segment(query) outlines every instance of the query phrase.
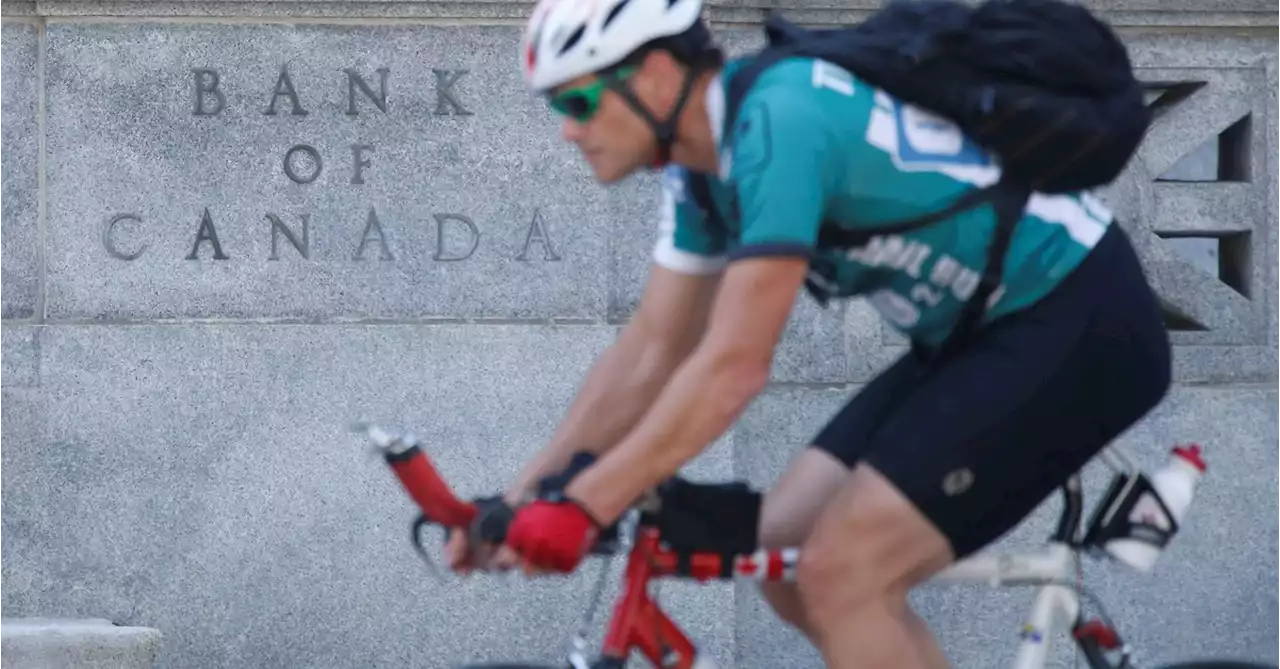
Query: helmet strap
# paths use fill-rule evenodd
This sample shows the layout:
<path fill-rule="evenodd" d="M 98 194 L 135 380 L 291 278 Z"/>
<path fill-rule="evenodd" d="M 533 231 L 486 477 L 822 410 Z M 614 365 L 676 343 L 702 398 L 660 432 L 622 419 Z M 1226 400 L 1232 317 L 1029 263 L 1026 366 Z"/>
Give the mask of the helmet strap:
<path fill-rule="evenodd" d="M 669 161 L 672 147 L 676 139 L 678 120 L 691 94 L 698 75 L 703 68 L 692 65 L 686 73 L 680 94 L 673 109 L 667 119 L 660 121 L 645 107 L 628 86 L 611 77 L 607 79 L 607 85 L 618 93 L 638 115 L 648 123 L 654 132 L 657 143 L 657 151 L 652 167 L 661 167 Z"/>

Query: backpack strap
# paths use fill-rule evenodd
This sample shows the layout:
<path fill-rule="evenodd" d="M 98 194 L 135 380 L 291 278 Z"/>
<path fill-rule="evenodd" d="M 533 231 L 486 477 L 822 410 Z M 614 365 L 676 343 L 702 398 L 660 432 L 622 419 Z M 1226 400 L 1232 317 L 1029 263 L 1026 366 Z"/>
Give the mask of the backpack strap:
<path fill-rule="evenodd" d="M 873 228 L 851 231 L 830 225 L 822 225 L 818 238 L 821 243 L 846 247 L 862 246 L 873 236 L 906 232 L 932 224 L 983 204 L 994 197 L 998 190 L 1006 186 L 1002 183 L 997 183 L 965 194 L 943 209 L 916 218 L 883 224 Z M 756 80 L 767 68 L 788 57 L 812 54 L 803 50 L 805 45 L 789 36 L 790 25 L 778 19 L 766 27 L 770 33 L 770 41 L 784 41 L 764 49 L 738 69 L 728 82 L 725 109 L 725 127 L 732 128 L 741 102 Z M 713 211 L 704 178 L 694 174 L 693 194 L 705 211 Z"/>
<path fill-rule="evenodd" d="M 995 227 L 988 249 L 986 264 L 977 287 L 963 307 L 951 332 L 936 350 L 930 351 L 918 346 L 914 348 L 917 355 L 927 360 L 940 361 L 950 357 L 966 347 L 978 329 L 990 297 L 999 286 L 1003 277 L 1004 263 L 1014 230 L 1021 219 L 1031 192 L 1028 188 L 1002 180 L 994 186 L 987 189 L 995 212 Z"/>
<path fill-rule="evenodd" d="M 994 184 L 970 191 L 943 208 L 922 216 L 855 231 L 824 223 L 818 232 L 819 245 L 849 248 L 863 246 L 874 236 L 907 232 L 927 226 L 989 202 L 995 210 L 995 228 L 989 245 L 985 267 L 976 290 L 963 306 L 952 331 L 940 346 L 932 350 L 913 345 L 915 355 L 937 363 L 962 350 L 978 329 L 986 309 L 986 303 L 1001 283 L 1007 251 L 1032 189 L 1005 177 Z M 767 68 L 788 57 L 802 54 L 798 44 L 769 46 L 744 64 L 730 79 L 726 88 L 725 127 L 732 129 L 741 102 L 755 81 Z M 690 194 L 711 225 L 725 226 L 711 197 L 707 176 L 699 173 L 689 173 Z M 828 299 L 811 279 L 805 279 L 806 288 L 819 303 L 825 305 Z"/>
<path fill-rule="evenodd" d="M 873 228 L 866 228 L 851 230 L 832 225 L 824 225 L 819 231 L 818 242 L 823 245 L 846 248 L 860 247 L 866 244 L 872 237 L 906 232 L 930 225 L 965 211 L 979 206 L 996 197 L 1000 188 L 1000 183 L 973 190 L 958 198 L 949 205 L 941 209 L 919 217 L 878 225 Z"/>
<path fill-rule="evenodd" d="M 788 57 L 799 54 L 797 47 L 789 46 L 773 46 L 766 48 L 744 63 L 730 78 L 726 87 L 725 114 L 724 126 L 732 131 L 738 111 L 742 101 L 756 80 L 767 68 Z"/>
<path fill-rule="evenodd" d="M 708 178 L 705 174 L 693 172 L 687 172 L 687 181 L 690 195 L 700 210 L 708 225 L 724 231 L 728 228 L 711 198 Z"/>
<path fill-rule="evenodd" d="M 756 79 L 765 69 L 788 55 L 783 48 L 766 48 L 745 63 L 729 80 L 726 93 L 724 127 L 732 129 L 741 102 Z M 708 178 L 705 174 L 690 172 L 688 175 L 689 193 L 702 212 L 708 223 L 724 229 L 725 225 L 710 195 Z"/>

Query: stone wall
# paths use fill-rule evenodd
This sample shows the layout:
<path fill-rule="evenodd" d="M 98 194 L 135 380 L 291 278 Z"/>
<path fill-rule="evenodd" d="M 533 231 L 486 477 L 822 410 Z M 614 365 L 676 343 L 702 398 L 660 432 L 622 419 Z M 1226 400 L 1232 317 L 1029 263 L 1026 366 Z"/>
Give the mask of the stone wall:
<path fill-rule="evenodd" d="M 479 659 L 556 659 L 585 604 L 595 567 L 563 580 L 433 579 L 407 543 L 413 510 L 388 473 L 346 426 L 365 418 L 414 429 L 463 495 L 486 494 L 505 482 L 550 434 L 593 357 L 611 341 L 637 300 L 655 230 L 656 183 L 647 175 L 608 190 L 595 184 L 576 153 L 558 140 L 556 120 L 520 84 L 515 47 L 527 2 L 136 0 L 3 2 L 3 616 L 98 617 L 162 630 L 161 666 L 174 668 L 444 666 Z M 1160 113 L 1129 173 L 1104 195 L 1120 211 L 1167 305 L 1177 347 L 1177 386 L 1165 404 L 1123 439 L 1144 465 L 1155 466 L 1173 442 L 1204 442 L 1212 469 L 1186 529 L 1152 574 L 1137 577 L 1110 565 L 1088 564 L 1088 584 L 1153 664 L 1203 654 L 1277 661 L 1277 324 L 1277 63 L 1275 6 L 1259 0 L 1094 0 L 1089 3 L 1122 29 Z M 769 484 L 816 425 L 903 347 L 861 301 L 823 311 L 801 297 L 775 367 L 774 382 L 737 425 L 689 468 L 691 476 Z M 817 667 L 817 655 L 766 611 L 753 587 L 664 584 L 659 596 L 722 667 Z M 988 668 L 1009 662 L 1030 591 L 950 587 L 922 591 L 916 599 L 958 666 Z M 711 9 L 733 51 L 759 44 L 760 2 L 727 0 Z M 877 3 L 794 0 L 789 16 L 815 23 L 855 19 Z M 1001 547 L 1029 546 L 1043 539 L 1059 507 L 1056 497 Z M 1101 493 L 1102 471 L 1090 471 L 1092 500 Z"/>

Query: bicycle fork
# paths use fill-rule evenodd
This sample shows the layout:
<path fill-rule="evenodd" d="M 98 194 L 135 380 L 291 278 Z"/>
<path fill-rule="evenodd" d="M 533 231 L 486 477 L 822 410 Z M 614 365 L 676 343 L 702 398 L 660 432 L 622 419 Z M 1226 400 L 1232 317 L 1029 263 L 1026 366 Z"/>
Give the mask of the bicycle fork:
<path fill-rule="evenodd" d="M 637 649 L 656 669 L 716 669 L 714 663 L 700 655 L 696 645 L 667 615 L 650 595 L 649 586 L 654 575 L 654 565 L 650 559 L 658 547 L 657 534 L 642 531 L 636 539 L 638 549 L 629 551 L 623 579 L 623 593 L 614 606 L 599 658 L 594 662 L 588 661 L 586 633 L 601 596 L 610 561 L 603 561 L 594 592 L 578 632 L 574 637 L 567 659 L 570 669 L 623 669 L 632 651 Z M 630 532 L 620 531 L 618 536 L 631 536 Z"/>

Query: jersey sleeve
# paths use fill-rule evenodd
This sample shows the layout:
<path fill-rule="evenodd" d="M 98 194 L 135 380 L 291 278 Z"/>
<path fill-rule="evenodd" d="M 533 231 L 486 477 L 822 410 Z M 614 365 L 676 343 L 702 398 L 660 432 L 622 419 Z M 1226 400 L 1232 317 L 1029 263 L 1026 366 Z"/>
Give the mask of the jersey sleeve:
<path fill-rule="evenodd" d="M 735 124 L 729 180 L 735 192 L 741 226 L 740 244 L 730 253 L 730 259 L 770 255 L 790 255 L 808 257 L 816 247 L 818 233 L 827 203 L 843 179 L 839 158 L 842 147 L 829 119 L 823 113 L 824 102 L 817 96 L 797 95 L 795 89 L 766 88 L 747 96 Z"/>
<path fill-rule="evenodd" d="M 668 166 L 662 176 L 661 201 L 657 242 L 653 251 L 653 259 L 659 265 L 676 272 L 687 274 L 711 274 L 721 271 L 726 263 L 727 238 L 722 231 L 713 230 L 689 194 L 686 171 L 678 166 Z"/>

